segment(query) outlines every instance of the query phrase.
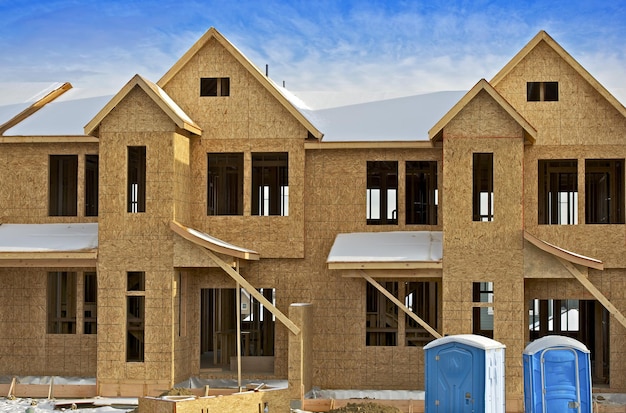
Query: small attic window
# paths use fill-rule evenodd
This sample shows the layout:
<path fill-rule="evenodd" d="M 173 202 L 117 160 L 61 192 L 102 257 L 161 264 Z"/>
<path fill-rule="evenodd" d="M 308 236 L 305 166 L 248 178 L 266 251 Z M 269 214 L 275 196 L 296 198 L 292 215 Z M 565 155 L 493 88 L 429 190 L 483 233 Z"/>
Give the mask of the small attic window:
<path fill-rule="evenodd" d="M 527 101 L 559 101 L 558 86 L 558 82 L 527 82 Z"/>
<path fill-rule="evenodd" d="M 230 96 L 230 78 L 200 78 L 200 96 Z"/>

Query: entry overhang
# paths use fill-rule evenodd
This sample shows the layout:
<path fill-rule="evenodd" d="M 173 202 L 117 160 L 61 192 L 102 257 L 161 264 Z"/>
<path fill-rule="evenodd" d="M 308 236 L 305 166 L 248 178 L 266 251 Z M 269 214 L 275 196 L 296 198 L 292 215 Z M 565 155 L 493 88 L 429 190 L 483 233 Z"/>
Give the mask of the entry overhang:
<path fill-rule="evenodd" d="M 53 224 L 0 224 L 0 267 L 96 267 L 98 239 L 98 223 L 55 223 Z"/>
<path fill-rule="evenodd" d="M 386 232 L 349 233 L 338 234 L 330 251 L 327 260 L 328 269 L 355 270 L 414 270 L 418 269 L 431 270 L 442 269 L 442 231 L 394 231 Z"/>

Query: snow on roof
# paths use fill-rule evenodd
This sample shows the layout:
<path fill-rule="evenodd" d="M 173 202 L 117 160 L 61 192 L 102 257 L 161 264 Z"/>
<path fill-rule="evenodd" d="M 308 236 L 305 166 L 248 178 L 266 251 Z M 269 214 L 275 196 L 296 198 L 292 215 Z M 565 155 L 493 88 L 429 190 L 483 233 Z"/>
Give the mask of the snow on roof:
<path fill-rule="evenodd" d="M 487 337 L 471 334 L 460 334 L 458 335 L 451 335 L 436 339 L 424 346 L 424 350 L 450 343 L 459 342 L 474 347 L 484 349 L 494 349 L 503 348 L 507 347 L 503 344 Z"/>
<path fill-rule="evenodd" d="M 324 134 L 323 141 L 328 142 L 361 141 L 428 141 L 428 131 L 465 95 L 466 91 L 447 91 L 410 96 L 312 111 L 311 119 Z"/>
<path fill-rule="evenodd" d="M 338 234 L 327 258 L 327 263 L 388 262 L 440 262 L 442 258 L 442 231 L 397 231 L 395 232 L 378 232 Z"/>
<path fill-rule="evenodd" d="M 98 223 L 64 223 L 60 224 L 0 224 L 0 252 L 53 252 L 76 251 L 92 250 L 98 247 Z"/>
<path fill-rule="evenodd" d="M 565 336 L 552 335 L 542 337 L 534 341 L 527 345 L 522 354 L 529 354 L 531 355 L 549 348 L 572 348 L 580 351 L 586 353 L 590 352 L 584 344 L 572 338 Z"/>
<path fill-rule="evenodd" d="M 37 101 L 62 85 L 62 83 L 30 82 L 24 82 L 8 83 L 2 82 L 0 85 L 0 112 L 0 125 L 5 123 Z"/>
<path fill-rule="evenodd" d="M 187 228 L 187 231 L 191 234 L 203 240 L 221 247 L 232 250 L 238 251 L 244 253 L 249 253 L 258 254 L 255 251 L 234 245 L 200 231 L 192 228 Z"/>
<path fill-rule="evenodd" d="M 82 89 L 70 89 L 61 96 L 46 105 L 38 111 L 5 132 L 4 136 L 73 136 L 77 135 L 84 136 L 84 127 L 112 97 L 111 95 L 85 97 L 88 92 Z"/>

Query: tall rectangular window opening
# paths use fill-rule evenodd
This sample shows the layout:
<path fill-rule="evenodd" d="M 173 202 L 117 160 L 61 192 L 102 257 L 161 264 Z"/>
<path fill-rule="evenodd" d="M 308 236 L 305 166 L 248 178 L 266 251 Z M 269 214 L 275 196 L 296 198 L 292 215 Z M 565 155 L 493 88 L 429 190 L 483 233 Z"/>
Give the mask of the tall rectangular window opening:
<path fill-rule="evenodd" d="M 252 215 L 267 216 L 273 215 L 278 216 L 289 216 L 289 194 L 288 171 L 288 153 L 252 153 L 252 207 L 251 211 Z"/>
<path fill-rule="evenodd" d="M 492 305 L 490 305 L 494 300 L 494 295 L 493 282 L 473 282 L 473 297 L 472 301 L 476 303 L 472 310 L 473 335 L 474 334 L 485 336 L 493 339 L 494 335 L 494 309 Z"/>
<path fill-rule="evenodd" d="M 398 307 L 381 292 L 368 282 L 366 285 L 366 346 L 396 346 L 398 342 Z M 398 282 L 384 282 L 380 284 L 396 298 L 398 295 Z"/>
<path fill-rule="evenodd" d="M 134 271 L 127 273 L 127 301 L 126 305 L 127 309 L 127 319 L 126 362 L 144 362 L 145 324 L 145 272 Z"/>
<path fill-rule="evenodd" d="M 437 282 L 432 281 L 430 282 L 405 282 L 405 293 L 404 304 L 414 313 L 434 329 L 439 329 L 439 287 Z M 435 338 L 425 329 L 412 318 L 405 314 L 406 325 L 405 332 L 406 346 L 424 346 Z"/>
<path fill-rule="evenodd" d="M 406 166 L 406 225 L 437 225 L 437 220 L 438 197 L 437 180 L 437 161 L 407 161 Z"/>
<path fill-rule="evenodd" d="M 558 82 L 550 81 L 552 82 L 527 82 L 527 101 L 531 102 L 546 101 L 559 101 L 559 93 Z"/>
<path fill-rule="evenodd" d="M 97 287 L 96 272 L 84 272 L 84 301 L 83 306 L 84 317 L 83 319 L 84 325 L 83 334 L 97 334 Z"/>
<path fill-rule="evenodd" d="M 494 217 L 494 201 L 493 178 L 493 153 L 473 153 L 473 221 L 493 221 Z"/>
<path fill-rule="evenodd" d="M 47 330 L 48 334 L 76 334 L 76 305 L 77 291 L 76 273 L 72 272 L 49 272 L 47 283 L 47 326 Z"/>
<path fill-rule="evenodd" d="M 98 155 L 85 155 L 85 216 L 98 216 L 98 202 L 99 180 L 99 159 Z"/>
<path fill-rule="evenodd" d="M 624 205 L 625 201 L 624 190 L 624 171 L 623 167 L 624 163 L 624 159 L 603 159 L 599 160 L 585 160 L 585 222 L 588 224 L 622 224 L 625 222 L 624 215 Z"/>
<path fill-rule="evenodd" d="M 77 216 L 77 211 L 78 169 L 78 155 L 49 155 L 49 216 Z"/>
<path fill-rule="evenodd" d="M 398 196 L 398 163 L 395 161 L 367 161 L 367 179 L 366 202 L 366 216 L 368 225 L 373 225 L 398 224 L 397 200 Z"/>
<path fill-rule="evenodd" d="M 565 225 L 573 225 L 578 224 L 578 201 L 577 182 L 578 173 L 576 160 L 538 160 L 538 220 L 539 224 Z"/>
<path fill-rule="evenodd" d="M 127 212 L 134 213 L 145 212 L 146 204 L 146 146 L 128 146 L 128 176 L 127 181 L 128 185 L 127 192 Z"/>
<path fill-rule="evenodd" d="M 208 153 L 208 182 L 207 195 L 208 215 L 243 215 L 243 153 Z"/>
<path fill-rule="evenodd" d="M 200 96 L 215 96 L 230 96 L 230 78 L 225 77 L 223 78 L 200 78 Z"/>

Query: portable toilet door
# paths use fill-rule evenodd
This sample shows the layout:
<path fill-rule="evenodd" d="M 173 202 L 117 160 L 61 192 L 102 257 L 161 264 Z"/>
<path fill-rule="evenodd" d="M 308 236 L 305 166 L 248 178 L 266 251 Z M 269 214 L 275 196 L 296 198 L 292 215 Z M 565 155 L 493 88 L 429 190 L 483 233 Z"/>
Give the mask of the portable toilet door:
<path fill-rule="evenodd" d="M 524 374 L 526 411 L 530 413 L 584 413 L 591 412 L 591 380 L 589 350 L 581 343 L 569 337 L 557 336 L 546 336 L 528 345 L 524 351 Z"/>
<path fill-rule="evenodd" d="M 426 360 L 425 395 L 425 411 L 429 413 L 437 412 L 452 413 L 504 412 L 504 345 L 486 337 L 471 335 L 445 336 L 433 341 L 424 347 Z"/>

